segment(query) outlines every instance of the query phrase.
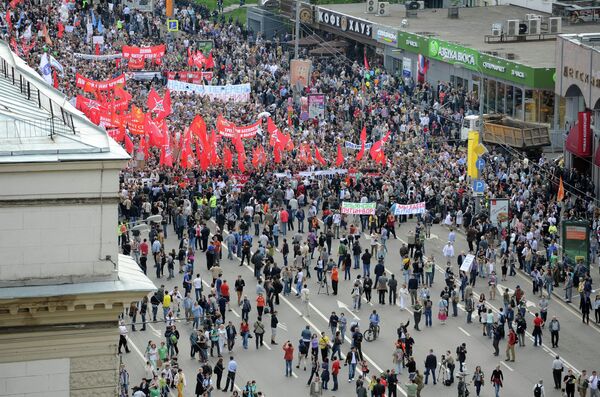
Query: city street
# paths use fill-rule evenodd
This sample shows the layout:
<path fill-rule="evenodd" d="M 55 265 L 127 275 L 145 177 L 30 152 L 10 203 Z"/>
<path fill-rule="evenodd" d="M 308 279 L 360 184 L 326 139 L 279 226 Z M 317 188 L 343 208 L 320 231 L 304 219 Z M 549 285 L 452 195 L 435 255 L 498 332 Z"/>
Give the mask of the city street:
<path fill-rule="evenodd" d="M 369 364 L 370 375 L 378 374 L 393 367 L 392 354 L 398 326 L 410 319 L 409 331 L 415 340 L 414 355 L 419 370 L 423 372 L 423 364 L 429 349 L 433 349 L 440 363 L 441 354 L 449 350 L 455 358 L 456 347 L 464 342 L 468 351 L 466 364 L 469 381 L 475 366 L 481 365 L 486 378 L 482 396 L 494 395 L 489 379 L 492 371 L 498 364 L 505 375 L 501 396 L 532 396 L 533 385 L 542 378 L 546 387 L 546 396 L 561 396 L 560 392 L 553 389 L 551 365 L 555 355 L 559 355 L 567 368 L 576 371 L 598 369 L 598 352 L 597 345 L 600 329 L 594 325 L 587 326 L 582 323 L 577 309 L 578 299 L 570 306 L 553 297 L 550 301 L 548 319 L 557 316 L 561 323 L 559 348 L 551 348 L 549 331 L 544 330 L 543 347 L 534 347 L 530 332 L 533 328 L 532 320 L 540 297 L 532 297 L 530 280 L 520 273 L 504 282 L 499 281 L 498 289 L 510 288 L 512 292 L 518 284 L 525 290 L 528 310 L 528 337 L 525 347 L 516 347 L 516 362 L 505 362 L 506 338 L 500 342 L 500 356 L 493 357 L 492 340 L 484 336 L 475 311 L 473 324 L 466 324 L 466 315 L 461 303 L 457 318 L 450 316 L 444 326 L 437 320 L 437 305 L 444 282 L 445 263 L 441 249 L 447 241 L 448 229 L 439 225 L 434 225 L 425 246 L 425 256 L 435 255 L 436 271 L 431 297 L 433 304 L 433 326 L 427 329 L 422 318 L 419 332 L 413 329 L 413 317 L 410 311 L 401 311 L 398 306 L 380 305 L 374 290 L 371 304 L 363 300 L 361 311 L 353 313 L 347 308 L 352 306 L 351 281 L 344 281 L 341 270 L 338 295 L 317 294 L 318 284 L 311 264 L 312 277 L 308 282 L 310 293 L 310 317 L 301 316 L 301 301 L 292 294 L 283 298 L 276 308 L 280 322 L 277 337 L 278 345 L 270 345 L 269 314 L 262 319 L 266 327 L 265 344 L 257 351 L 252 338 L 247 351 L 243 350 L 239 336 L 240 308 L 236 305 L 233 284 L 239 274 L 246 282 L 245 292 L 252 303 L 250 327 L 256 319 L 255 298 L 255 281 L 252 267 L 239 265 L 239 258 L 231 262 L 224 251 L 221 267 L 232 291 L 232 311 L 226 313 L 226 321 L 233 320 L 239 334 L 232 354 L 239 365 L 235 385 L 241 388 L 247 381 L 256 380 L 259 389 L 267 396 L 277 396 L 284 392 L 290 397 L 309 395 L 306 384 L 311 370 L 295 369 L 298 351 L 296 347 L 302 330 L 308 324 L 314 333 L 324 331 L 331 337 L 328 322 L 330 313 L 343 311 L 348 319 L 348 329 L 352 321 L 358 321 L 363 331 L 368 327 L 368 316 L 375 308 L 381 317 L 381 335 L 373 342 L 363 342 L 363 351 Z M 164 340 L 164 322 L 149 324 L 147 331 L 130 332 L 131 353 L 122 356 L 129 371 L 131 385 L 137 384 L 144 374 L 144 351 L 149 340 L 157 341 Z M 191 325 L 182 320 L 177 325 L 181 333 L 179 363 L 187 377 L 186 396 L 193 396 L 198 361 L 189 358 L 189 332 Z M 402 283 L 399 248 L 406 239 L 407 232 L 415 227 L 413 222 L 397 227 L 398 240 L 390 239 L 387 244 L 388 252 L 385 259 L 386 271 L 392 274 Z M 289 339 L 295 347 L 293 378 L 285 377 L 282 344 Z M 339 378 L 340 387 L 338 392 L 324 391 L 324 395 L 354 395 L 354 384 L 348 383 L 348 367 L 342 367 Z M 432 385 L 431 380 L 422 392 L 421 396 L 456 395 L 456 383 L 449 387 L 440 384 Z M 182 289 L 181 275 L 177 275 L 176 281 L 156 280 L 151 257 L 148 262 L 148 275 L 159 287 L 162 283 L 170 291 L 176 284 Z M 205 282 L 210 282 L 204 253 L 196 252 L 195 273 L 200 272 Z M 479 278 L 474 289 L 477 299 L 482 291 L 488 296 L 487 279 Z M 456 255 L 468 248 L 463 234 L 458 233 L 455 248 Z M 170 251 L 178 243 L 170 225 L 166 250 Z M 495 312 L 502 306 L 502 294 L 499 290 L 491 303 Z M 409 379 L 405 371 L 399 378 L 399 395 L 406 395 L 403 384 Z M 348 330 L 342 352 L 348 352 L 350 342 Z M 337 239 L 332 249 L 332 257 L 337 262 Z M 362 248 L 369 246 L 367 234 L 363 234 Z M 283 260 L 279 251 L 275 259 L 281 267 Z M 352 279 L 363 271 L 352 269 Z M 455 258 L 452 265 L 457 276 L 458 270 Z M 225 366 L 230 357 L 224 353 Z M 474 387 L 470 385 L 470 392 L 475 395 Z M 163 317 L 159 309 L 159 321 Z"/>

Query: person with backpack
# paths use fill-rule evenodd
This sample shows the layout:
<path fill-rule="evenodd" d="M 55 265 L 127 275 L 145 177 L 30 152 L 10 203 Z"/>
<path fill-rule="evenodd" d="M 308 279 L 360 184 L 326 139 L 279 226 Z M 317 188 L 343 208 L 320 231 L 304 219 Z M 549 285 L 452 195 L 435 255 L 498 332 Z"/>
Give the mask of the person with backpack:
<path fill-rule="evenodd" d="M 542 379 L 540 379 L 539 382 L 534 385 L 533 392 L 533 396 L 536 397 L 545 397 L 545 393 Z"/>
<path fill-rule="evenodd" d="M 577 379 L 577 390 L 579 393 L 580 397 L 585 397 L 587 394 L 587 390 L 589 386 L 589 383 L 586 370 L 582 370 L 581 373 Z"/>

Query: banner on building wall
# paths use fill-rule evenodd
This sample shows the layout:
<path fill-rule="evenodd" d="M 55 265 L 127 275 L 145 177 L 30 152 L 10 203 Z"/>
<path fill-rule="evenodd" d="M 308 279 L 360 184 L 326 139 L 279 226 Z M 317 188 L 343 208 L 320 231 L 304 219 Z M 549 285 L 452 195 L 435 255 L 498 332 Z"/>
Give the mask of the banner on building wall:
<path fill-rule="evenodd" d="M 118 59 L 122 58 L 122 54 L 112 54 L 98 55 L 92 54 L 74 53 L 73 55 L 75 58 L 89 60 L 100 61 L 104 61 Z"/>
<path fill-rule="evenodd" d="M 173 80 L 168 80 L 167 86 L 171 91 L 178 92 L 184 92 L 191 93 L 202 96 L 207 96 L 213 100 L 228 101 L 232 100 L 236 102 L 249 102 L 251 89 L 249 84 L 228 85 L 224 86 L 214 85 L 206 85 L 196 84 Z"/>
<path fill-rule="evenodd" d="M 592 145 L 591 122 L 591 111 L 578 112 L 578 121 L 571 128 L 566 140 L 565 146 L 568 151 L 580 157 L 586 157 L 592 155 Z"/>

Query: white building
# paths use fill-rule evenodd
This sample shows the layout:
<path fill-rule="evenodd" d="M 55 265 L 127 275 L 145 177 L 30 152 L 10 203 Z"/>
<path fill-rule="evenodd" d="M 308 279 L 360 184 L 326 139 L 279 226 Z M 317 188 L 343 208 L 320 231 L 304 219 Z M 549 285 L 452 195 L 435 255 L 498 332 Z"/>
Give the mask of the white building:
<path fill-rule="evenodd" d="M 0 396 L 116 396 L 119 359 L 115 351 L 118 340 L 117 316 L 133 301 L 138 301 L 155 286 L 140 270 L 132 258 L 118 254 L 117 236 L 118 174 L 129 158 L 126 152 L 108 136 L 106 132 L 89 121 L 21 59 L 12 53 L 7 43 L 0 41 L 0 344 Z"/>

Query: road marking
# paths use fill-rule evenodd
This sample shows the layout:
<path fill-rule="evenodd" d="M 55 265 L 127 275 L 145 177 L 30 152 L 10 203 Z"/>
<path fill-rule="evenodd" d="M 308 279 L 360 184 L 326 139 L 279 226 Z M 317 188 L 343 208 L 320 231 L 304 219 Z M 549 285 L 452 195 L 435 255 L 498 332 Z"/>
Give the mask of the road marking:
<path fill-rule="evenodd" d="M 351 309 L 344 303 L 339 300 L 337 300 L 338 308 L 342 308 L 344 309 L 352 315 L 355 319 L 360 321 L 360 318 L 356 315 L 354 313 L 352 309 Z"/>
<path fill-rule="evenodd" d="M 459 325 L 458 329 L 464 333 L 465 335 L 470 336 L 471 336 L 468 332 L 461 327 Z"/>
<path fill-rule="evenodd" d="M 264 347 L 265 347 L 269 350 L 272 350 L 270 346 L 264 341 L 262 343 Z"/>
<path fill-rule="evenodd" d="M 237 317 L 239 318 L 241 317 L 240 314 L 238 314 L 236 310 L 232 309 L 230 309 L 233 314 Z"/>
<path fill-rule="evenodd" d="M 512 372 L 514 372 L 514 369 L 513 369 L 509 366 L 503 361 L 501 361 L 499 362 Z"/>

